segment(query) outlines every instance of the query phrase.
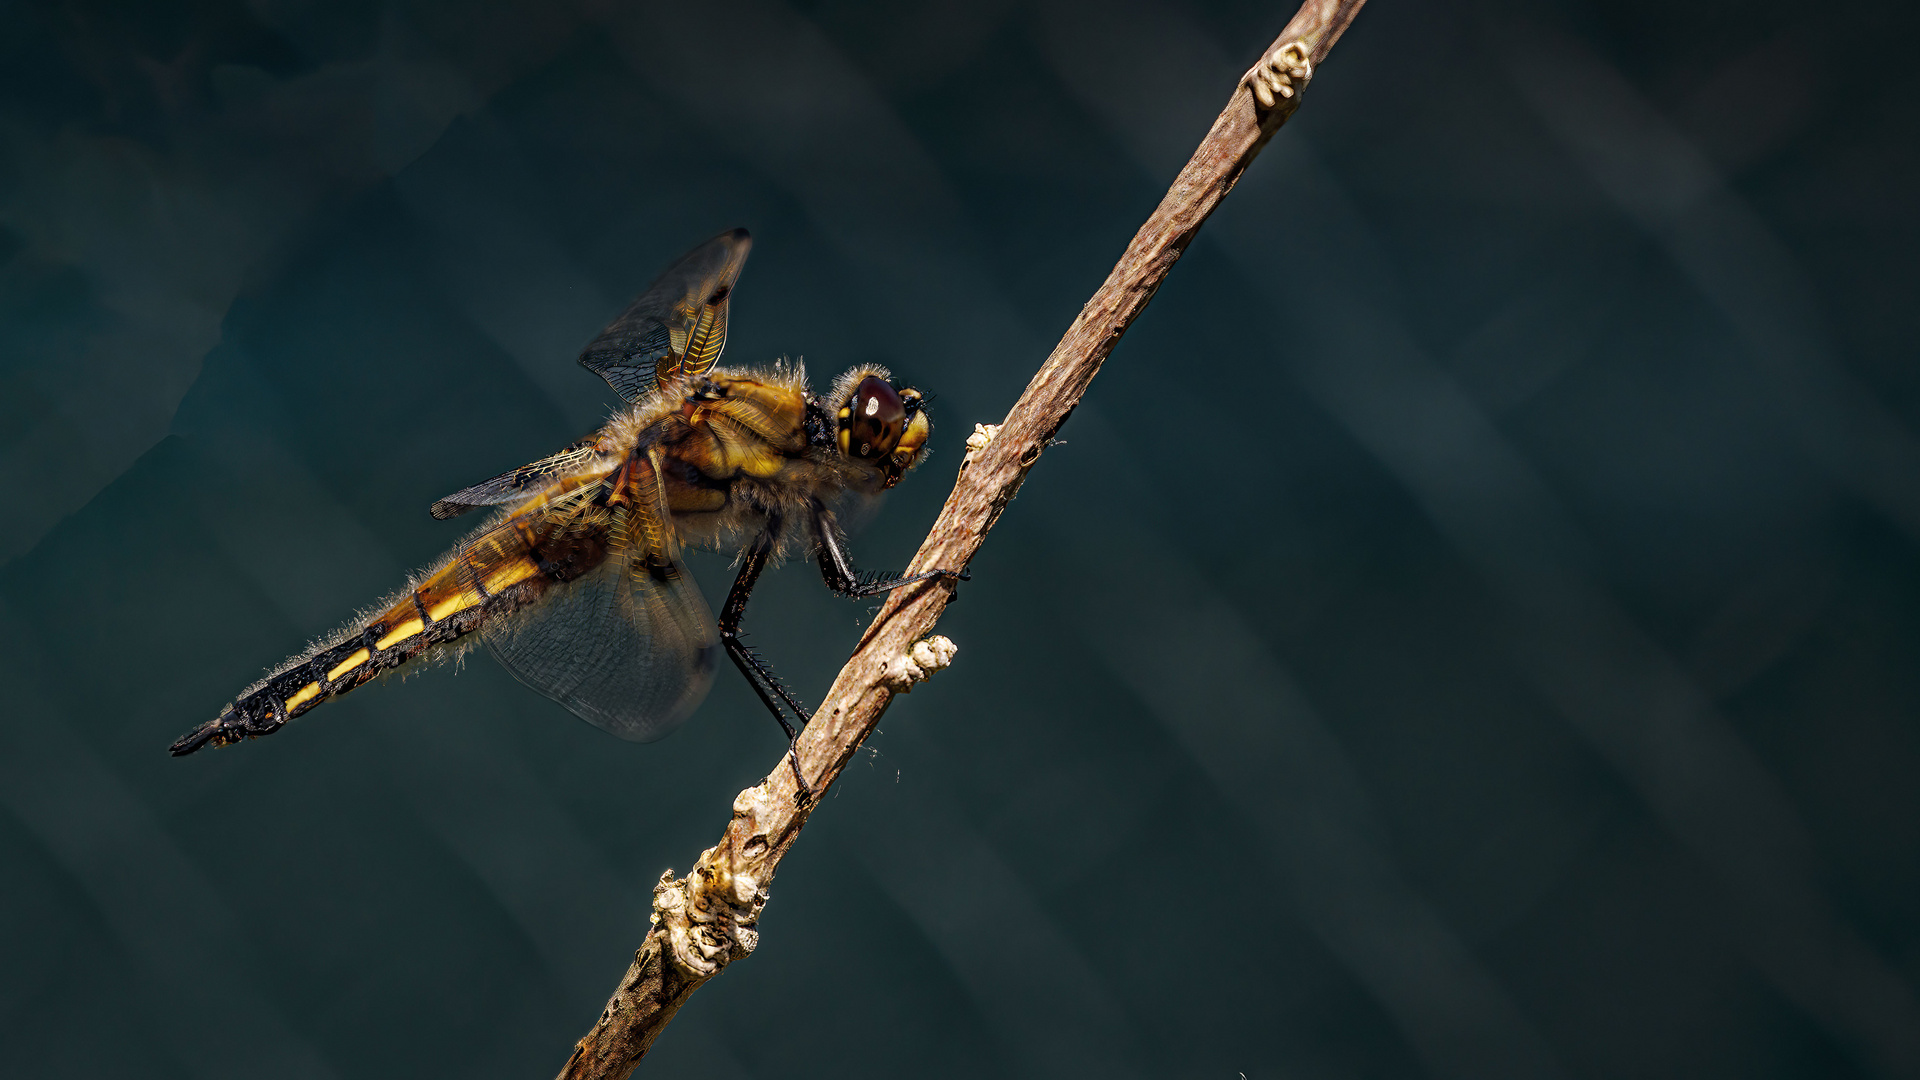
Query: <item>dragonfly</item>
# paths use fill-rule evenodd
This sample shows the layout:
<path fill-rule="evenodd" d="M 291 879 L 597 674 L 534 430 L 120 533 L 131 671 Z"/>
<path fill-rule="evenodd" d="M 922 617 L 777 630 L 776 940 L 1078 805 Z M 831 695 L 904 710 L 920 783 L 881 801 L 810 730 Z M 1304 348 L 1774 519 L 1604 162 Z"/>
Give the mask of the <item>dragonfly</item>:
<path fill-rule="evenodd" d="M 176 757 L 269 735 L 316 707 L 422 657 L 453 657 L 478 642 L 519 681 L 615 736 L 642 743 L 666 736 L 691 716 L 711 686 L 718 653 L 723 650 L 784 730 L 802 799 L 810 793 L 794 748 L 810 713 L 741 634 L 748 600 L 763 570 L 798 552 L 814 557 L 829 590 L 858 599 L 931 580 L 966 580 L 964 568 L 880 575 L 857 570 L 837 515 L 848 501 L 887 491 L 919 463 L 932 428 L 925 397 L 878 367 L 859 367 L 840 375 L 824 398 L 810 391 L 802 364 L 781 362 L 760 370 L 720 369 L 732 293 L 752 244 L 745 228 L 710 238 L 675 262 L 579 354 L 579 363 L 602 377 L 628 405 L 596 433 L 549 456 L 447 496 L 429 508 L 437 520 L 492 508 L 492 518 L 360 618 L 275 669 L 170 747 Z M 682 559 L 686 547 L 738 550 L 738 571 L 716 621 Z"/>

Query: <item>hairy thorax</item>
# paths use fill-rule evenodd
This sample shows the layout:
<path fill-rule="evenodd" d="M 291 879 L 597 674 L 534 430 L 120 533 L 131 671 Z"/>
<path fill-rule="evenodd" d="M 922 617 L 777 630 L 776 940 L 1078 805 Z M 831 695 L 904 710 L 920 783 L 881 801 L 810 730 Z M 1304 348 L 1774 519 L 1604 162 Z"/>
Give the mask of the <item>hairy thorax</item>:
<path fill-rule="evenodd" d="M 601 439 L 614 452 L 638 445 L 657 449 L 668 503 L 680 541 L 693 546 L 715 548 L 735 546 L 742 537 L 763 529 L 771 515 L 798 530 L 814 503 L 831 504 L 847 493 L 878 489 L 878 471 L 846 459 L 827 442 L 809 438 L 810 397 L 801 367 L 782 365 L 766 371 L 714 371 L 692 385 L 658 393 L 609 425 Z"/>

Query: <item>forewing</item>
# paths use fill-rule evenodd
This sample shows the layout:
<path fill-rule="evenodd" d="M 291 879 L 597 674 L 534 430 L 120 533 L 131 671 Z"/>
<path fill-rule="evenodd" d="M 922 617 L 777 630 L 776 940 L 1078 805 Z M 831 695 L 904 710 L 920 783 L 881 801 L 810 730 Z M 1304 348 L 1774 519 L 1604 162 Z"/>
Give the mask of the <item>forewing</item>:
<path fill-rule="evenodd" d="M 752 244 L 746 229 L 736 229 L 709 240 L 675 262 L 580 354 L 580 363 L 606 380 L 624 400 L 634 403 L 665 381 L 701 374 L 713 367 L 725 346 L 730 294 Z"/>
<path fill-rule="evenodd" d="M 581 467 L 595 456 L 594 439 L 589 438 L 547 458 L 525 465 L 484 482 L 454 493 L 435 502 L 429 510 L 435 519 L 448 519 L 482 507 L 500 505 L 517 501 L 528 496 L 555 477 Z"/>
<path fill-rule="evenodd" d="M 532 607 L 483 630 L 490 651 L 516 678 L 590 722 L 624 739 L 644 742 L 664 737 L 688 718 L 709 690 L 718 646 L 714 620 L 688 570 L 680 560 L 654 470 L 649 466 L 637 497 L 613 507 L 608 557 L 593 572 L 553 589 Z"/>

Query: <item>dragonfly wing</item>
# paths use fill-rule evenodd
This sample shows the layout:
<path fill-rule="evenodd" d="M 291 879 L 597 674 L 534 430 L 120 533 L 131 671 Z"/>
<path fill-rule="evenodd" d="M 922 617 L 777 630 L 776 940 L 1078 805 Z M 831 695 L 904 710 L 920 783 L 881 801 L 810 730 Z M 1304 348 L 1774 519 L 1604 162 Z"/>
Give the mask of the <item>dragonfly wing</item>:
<path fill-rule="evenodd" d="M 594 570 L 550 592 L 532 607 L 487 626 L 482 635 L 494 657 L 515 677 L 591 723 L 627 740 L 646 742 L 664 737 L 688 718 L 709 690 L 718 650 L 714 620 L 688 570 L 679 557 L 654 468 L 646 466 L 643 477 L 631 485 L 642 494 L 613 508 L 608 557 Z"/>
<path fill-rule="evenodd" d="M 479 508 L 514 502 L 526 497 L 558 475 L 581 467 L 596 455 L 595 440 L 590 437 L 552 456 L 520 467 L 477 485 L 472 486 L 438 500 L 429 510 L 435 519 L 448 519 Z"/>
<path fill-rule="evenodd" d="M 605 379 L 624 400 L 635 403 L 665 381 L 704 373 L 714 365 L 725 345 L 730 294 L 752 244 L 746 229 L 736 229 L 707 241 L 675 262 L 581 353 L 580 363 Z"/>

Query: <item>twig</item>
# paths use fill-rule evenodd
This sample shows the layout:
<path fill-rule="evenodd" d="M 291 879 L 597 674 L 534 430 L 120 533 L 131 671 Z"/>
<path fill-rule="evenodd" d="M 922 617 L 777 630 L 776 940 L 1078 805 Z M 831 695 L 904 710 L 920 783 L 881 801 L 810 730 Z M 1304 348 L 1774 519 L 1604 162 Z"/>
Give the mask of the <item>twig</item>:
<path fill-rule="evenodd" d="M 784 757 L 760 784 L 737 795 L 726 833 L 683 880 L 664 873 L 655 890 L 654 923 L 595 1025 L 579 1042 L 559 1076 L 564 1080 L 619 1080 L 628 1076 L 681 1005 L 699 986 L 755 947 L 757 918 L 775 870 L 824 793 L 879 722 L 895 693 L 905 691 L 924 666 L 943 666 L 949 650 L 913 647 L 931 633 L 952 594 L 948 585 L 931 582 L 894 591 L 866 632 L 799 741 L 798 756 L 817 798 L 803 806 Z M 990 440 L 967 455 L 954 489 L 909 570 L 966 566 L 1131 322 L 1140 314 L 1193 237 L 1274 132 L 1290 117 L 1314 71 L 1357 13 L 1365 0 L 1308 0 L 1245 77 L 1185 168 Z"/>

